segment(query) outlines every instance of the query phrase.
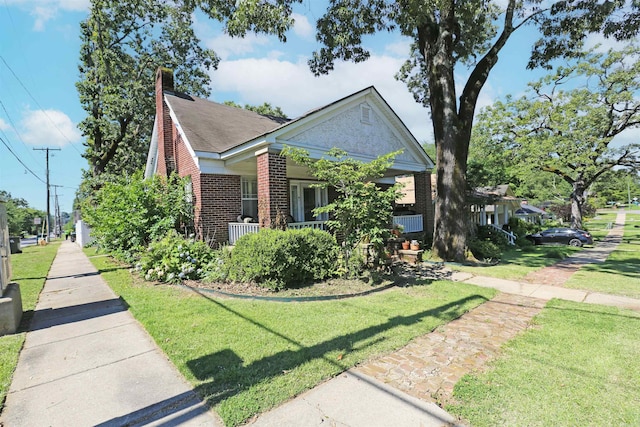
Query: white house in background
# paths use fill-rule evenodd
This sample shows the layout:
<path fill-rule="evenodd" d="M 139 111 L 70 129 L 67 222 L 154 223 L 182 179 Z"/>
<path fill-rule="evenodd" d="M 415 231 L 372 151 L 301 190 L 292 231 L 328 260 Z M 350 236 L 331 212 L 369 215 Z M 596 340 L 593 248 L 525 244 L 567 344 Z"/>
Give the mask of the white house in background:
<path fill-rule="evenodd" d="M 199 237 L 217 242 L 234 242 L 240 235 L 270 226 L 278 211 L 285 213 L 292 221 L 288 226 L 322 228 L 326 218 L 313 216 L 312 210 L 331 201 L 335 196 L 335 190 L 314 188 L 314 179 L 306 169 L 279 154 L 284 145 L 306 149 L 312 158 L 319 159 L 333 147 L 344 149 L 352 158 L 367 162 L 392 151 L 403 150 L 383 179 L 378 182 L 381 186 L 394 184 L 396 176 L 413 176 L 415 189 L 414 215 L 394 217 L 393 221 L 419 231 L 433 231 L 433 206 L 431 202 L 430 174 L 434 164 L 415 138 L 374 87 L 369 87 L 293 119 L 268 116 L 176 92 L 173 85 L 173 76 L 171 70 L 159 69 L 156 75 L 156 115 L 145 175 L 176 173 L 190 177 L 195 211 L 195 231 Z M 291 96 L 304 96 L 303 92 Z"/>
<path fill-rule="evenodd" d="M 476 188 L 471 196 L 471 218 L 473 222 L 479 225 L 493 225 L 497 227 L 507 224 L 510 218 L 515 216 L 516 210 L 520 208 L 520 199 L 515 197 L 509 186 L 505 184 L 492 187 L 484 187 Z"/>

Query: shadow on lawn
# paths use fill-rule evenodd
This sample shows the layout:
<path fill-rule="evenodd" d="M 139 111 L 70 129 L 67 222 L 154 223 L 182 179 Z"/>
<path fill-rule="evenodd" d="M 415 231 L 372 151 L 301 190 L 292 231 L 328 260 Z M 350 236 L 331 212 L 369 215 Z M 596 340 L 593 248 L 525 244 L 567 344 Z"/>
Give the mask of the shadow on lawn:
<path fill-rule="evenodd" d="M 487 302 L 487 299 L 479 295 L 470 296 L 444 305 L 408 316 L 397 316 L 382 324 L 370 327 L 306 347 L 301 343 L 282 334 L 226 306 L 220 301 L 211 298 L 195 289 L 191 289 L 212 303 L 263 329 L 277 337 L 295 345 L 297 349 L 278 352 L 243 367 L 243 359 L 231 350 L 227 349 L 187 362 L 187 366 L 198 379 L 205 382 L 197 387 L 196 391 L 209 405 L 213 406 L 263 381 L 283 374 L 312 360 L 322 359 L 342 371 L 351 367 L 353 363 L 345 362 L 327 356 L 330 352 L 338 350 L 347 353 L 352 350 L 366 347 L 385 339 L 382 333 L 400 326 L 413 324 L 426 317 L 435 317 L 449 322 L 465 313 L 464 305 L 471 301 Z"/>
<path fill-rule="evenodd" d="M 587 264 L 580 269 L 589 272 L 595 272 L 619 275 L 639 279 L 639 286 L 640 284 L 640 258 L 634 257 L 636 258 L 629 258 L 622 260 L 617 260 L 607 259 L 604 263 L 596 264 Z"/>

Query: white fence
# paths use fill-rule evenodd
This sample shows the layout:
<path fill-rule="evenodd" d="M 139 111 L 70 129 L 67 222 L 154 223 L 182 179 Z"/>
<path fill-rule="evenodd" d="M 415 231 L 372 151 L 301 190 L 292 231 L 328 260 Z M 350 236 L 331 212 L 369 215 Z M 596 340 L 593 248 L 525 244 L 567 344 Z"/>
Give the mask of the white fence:
<path fill-rule="evenodd" d="M 258 223 L 228 223 L 229 238 L 229 242 L 232 246 L 242 236 L 249 233 L 254 233 L 259 231 L 260 227 Z M 288 223 L 288 228 L 295 229 L 311 228 L 316 229 L 325 230 L 325 225 L 324 221 L 309 221 L 305 222 Z"/>
<path fill-rule="evenodd" d="M 423 215 L 419 214 L 416 215 L 393 216 L 393 224 L 397 224 L 403 226 L 403 233 L 407 233 L 420 232 L 424 231 L 423 224 Z"/>

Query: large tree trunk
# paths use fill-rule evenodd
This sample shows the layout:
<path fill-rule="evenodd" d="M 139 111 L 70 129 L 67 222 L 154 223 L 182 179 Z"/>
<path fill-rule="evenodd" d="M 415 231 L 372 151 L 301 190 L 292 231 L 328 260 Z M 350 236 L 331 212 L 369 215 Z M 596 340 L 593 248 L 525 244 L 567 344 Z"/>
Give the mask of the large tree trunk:
<path fill-rule="evenodd" d="M 583 225 L 582 221 L 583 207 L 586 200 L 586 187 L 584 181 L 580 179 L 573 181 L 573 190 L 571 194 L 571 228 L 578 229 L 582 229 Z"/>
<path fill-rule="evenodd" d="M 437 181 L 436 185 L 437 193 L 435 208 L 434 242 L 432 250 L 435 257 L 445 260 L 450 260 L 462 262 L 465 258 L 467 231 L 466 227 L 468 214 L 466 200 L 466 169 L 468 144 L 463 141 L 456 141 L 456 136 L 452 134 L 450 139 L 437 142 Z"/>

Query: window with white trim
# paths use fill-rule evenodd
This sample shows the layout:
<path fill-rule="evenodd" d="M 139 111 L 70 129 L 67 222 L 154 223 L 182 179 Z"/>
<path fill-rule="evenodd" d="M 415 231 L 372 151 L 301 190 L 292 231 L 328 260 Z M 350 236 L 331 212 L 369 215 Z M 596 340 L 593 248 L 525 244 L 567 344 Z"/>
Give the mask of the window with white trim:
<path fill-rule="evenodd" d="M 258 216 L 258 201 L 257 178 L 249 177 L 241 177 L 241 189 L 242 211 L 242 215 L 251 217 L 257 220 Z"/>

